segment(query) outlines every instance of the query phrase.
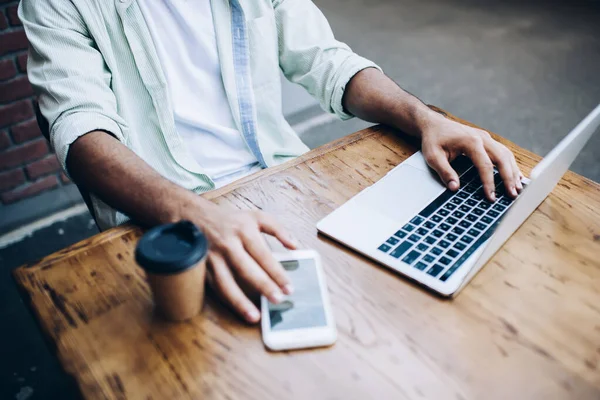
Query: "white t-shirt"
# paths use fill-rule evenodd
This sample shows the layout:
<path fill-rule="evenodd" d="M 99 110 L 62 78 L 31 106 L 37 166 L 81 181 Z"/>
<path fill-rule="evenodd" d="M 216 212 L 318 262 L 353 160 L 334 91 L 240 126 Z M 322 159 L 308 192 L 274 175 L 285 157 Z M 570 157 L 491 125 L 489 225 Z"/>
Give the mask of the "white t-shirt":
<path fill-rule="evenodd" d="M 260 168 L 257 159 L 251 152 L 235 125 L 222 80 L 210 0 L 137 0 L 149 29 L 168 84 L 170 97 L 173 109 L 176 128 L 196 161 L 215 182 L 218 187 L 240 178 Z"/>

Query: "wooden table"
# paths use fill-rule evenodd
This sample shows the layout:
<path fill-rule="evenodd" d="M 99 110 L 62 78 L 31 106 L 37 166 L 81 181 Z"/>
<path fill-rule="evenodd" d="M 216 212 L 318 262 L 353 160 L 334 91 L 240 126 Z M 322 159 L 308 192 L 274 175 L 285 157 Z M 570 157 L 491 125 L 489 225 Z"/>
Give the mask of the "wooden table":
<path fill-rule="evenodd" d="M 315 223 L 413 153 L 417 148 L 386 127 L 374 127 L 343 138 L 278 167 L 268 169 L 205 196 L 220 204 L 243 209 L 260 208 L 273 214 L 293 232 L 303 246 L 322 253 L 339 334 L 338 342 L 332 348 L 306 351 L 270 353 L 262 345 L 259 327 L 246 325 L 210 297 L 202 314 L 187 324 L 169 324 L 153 317 L 150 293 L 143 274 L 133 261 L 134 246 L 142 231 L 130 225 L 112 229 L 17 270 L 15 276 L 61 362 L 87 398 L 226 399 L 403 399 L 407 398 L 458 399 L 600 399 L 600 185 L 571 172 L 456 300 L 442 300 L 386 269 L 317 234 Z M 540 158 L 502 139 L 514 152 L 526 174 Z"/>

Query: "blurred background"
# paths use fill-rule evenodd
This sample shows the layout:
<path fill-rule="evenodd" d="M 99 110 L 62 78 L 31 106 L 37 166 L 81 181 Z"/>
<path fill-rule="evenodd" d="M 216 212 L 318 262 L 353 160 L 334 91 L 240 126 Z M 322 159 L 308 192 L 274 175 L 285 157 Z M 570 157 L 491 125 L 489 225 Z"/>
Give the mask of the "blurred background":
<path fill-rule="evenodd" d="M 355 52 L 378 63 L 391 78 L 427 103 L 439 106 L 456 115 L 503 136 L 540 155 L 545 154 L 600 102 L 600 2 L 593 0 L 554 1 L 548 0 L 314 0 L 328 19 L 338 39 L 350 45 Z M 12 269 L 97 233 L 97 229 L 75 187 L 59 170 L 57 161 L 37 128 L 32 107 L 33 94 L 26 78 L 26 39 L 16 13 L 17 1 L 0 0 L 0 318 L 3 322 L 0 334 L 0 398 L 14 399 L 43 398 L 71 398 L 76 392 L 44 342 L 10 275 Z M 308 145 L 313 148 L 368 126 L 365 122 L 357 120 L 341 122 L 322 112 L 316 103 L 299 87 L 285 83 L 283 97 L 286 117 Z M 596 135 L 572 167 L 573 171 L 600 182 L 600 135 Z"/>

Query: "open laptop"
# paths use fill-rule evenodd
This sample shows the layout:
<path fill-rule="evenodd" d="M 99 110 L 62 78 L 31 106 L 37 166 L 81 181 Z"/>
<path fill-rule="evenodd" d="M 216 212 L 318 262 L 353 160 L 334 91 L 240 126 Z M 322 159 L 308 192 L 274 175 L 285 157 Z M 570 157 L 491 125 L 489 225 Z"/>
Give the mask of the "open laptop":
<path fill-rule="evenodd" d="M 484 198 L 481 183 L 476 170 L 468 158 L 460 156 L 451 164 L 460 175 L 461 187 L 456 193 L 446 189 L 433 170 L 428 167 L 421 152 L 416 153 L 392 170 L 378 182 L 365 189 L 318 223 L 317 227 L 320 232 L 447 297 L 456 296 L 549 194 L 600 125 L 600 104 L 532 170 L 530 178 L 523 181 L 525 188 L 515 201 L 505 194 L 500 176 L 495 172 L 497 202 L 491 203 Z"/>

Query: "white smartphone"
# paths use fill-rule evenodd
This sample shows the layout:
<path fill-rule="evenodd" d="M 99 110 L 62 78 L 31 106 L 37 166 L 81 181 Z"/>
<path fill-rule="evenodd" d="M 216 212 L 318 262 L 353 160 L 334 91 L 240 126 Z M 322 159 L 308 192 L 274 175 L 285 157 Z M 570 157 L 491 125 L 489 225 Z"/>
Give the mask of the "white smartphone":
<path fill-rule="evenodd" d="M 271 303 L 265 297 L 261 297 L 261 309 L 262 317 L 261 321 L 263 341 L 267 348 L 275 351 L 325 346 L 332 345 L 337 338 L 337 334 L 324 275 L 319 254 L 312 250 L 301 250 L 286 253 L 274 254 L 275 258 L 282 264 L 292 282 L 294 293 L 285 297 L 283 301 L 278 304 Z"/>

